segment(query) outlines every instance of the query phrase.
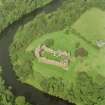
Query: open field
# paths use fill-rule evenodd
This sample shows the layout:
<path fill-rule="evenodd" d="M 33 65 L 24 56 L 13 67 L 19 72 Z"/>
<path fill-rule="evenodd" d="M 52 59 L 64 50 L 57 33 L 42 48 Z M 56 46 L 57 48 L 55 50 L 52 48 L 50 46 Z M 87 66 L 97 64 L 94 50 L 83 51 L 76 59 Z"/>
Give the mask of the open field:
<path fill-rule="evenodd" d="M 92 8 L 88 10 L 80 17 L 81 18 L 77 20 L 72 27 L 74 29 L 79 33 L 85 38 L 95 45 L 96 45 L 96 41 L 99 40 L 105 40 L 105 12 L 97 8 Z"/>
<path fill-rule="evenodd" d="M 73 75 L 75 71 L 76 69 L 77 71 L 78 66 L 80 66 L 83 62 L 84 61 L 89 59 L 89 57 L 91 57 L 95 54 L 97 53 L 97 49 L 96 49 L 93 47 L 87 44 L 84 40 L 80 39 L 75 35 L 71 32 L 68 33 L 68 34 L 64 31 L 58 31 L 60 32 L 56 32 L 45 35 L 38 39 L 33 41 L 26 49 L 26 51 L 27 53 L 31 51 L 34 51 L 36 47 L 45 41 L 45 40 L 50 38 L 54 40 L 54 45 L 52 47 L 53 49 L 67 51 L 71 53 L 71 55 L 69 67 L 68 71 L 66 71 L 58 67 L 51 65 L 43 64 L 39 62 L 38 61 L 36 58 L 34 58 L 33 63 L 33 71 L 38 72 L 40 72 L 43 76 L 48 77 L 53 77 L 51 76 L 57 77 L 61 77 L 63 78 L 71 81 Z M 76 44 L 78 44 L 79 42 L 80 46 L 78 47 L 86 49 L 88 52 L 88 56 L 84 57 L 79 59 L 79 57 L 76 58 L 75 56 L 75 52 L 77 48 L 76 49 Z M 82 63 L 80 59 L 84 60 L 82 61 Z M 64 43 L 66 44 L 63 44 Z"/>

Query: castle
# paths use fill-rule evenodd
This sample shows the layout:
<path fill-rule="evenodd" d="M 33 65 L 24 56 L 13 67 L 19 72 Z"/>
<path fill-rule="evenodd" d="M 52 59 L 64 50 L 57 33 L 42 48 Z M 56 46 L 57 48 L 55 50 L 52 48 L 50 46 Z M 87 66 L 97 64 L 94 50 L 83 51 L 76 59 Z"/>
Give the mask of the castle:
<path fill-rule="evenodd" d="M 68 70 L 68 68 L 70 61 L 70 53 L 69 53 L 65 51 L 59 51 L 61 50 L 56 51 L 50 48 L 49 48 L 45 45 L 42 45 L 38 46 L 35 50 L 35 56 L 37 57 L 38 61 L 45 64 L 54 65 L 59 67 L 65 70 Z M 55 60 L 46 58 L 44 55 L 45 51 L 46 52 L 49 54 L 51 54 L 56 57 L 60 57 L 62 59 L 59 61 Z"/>

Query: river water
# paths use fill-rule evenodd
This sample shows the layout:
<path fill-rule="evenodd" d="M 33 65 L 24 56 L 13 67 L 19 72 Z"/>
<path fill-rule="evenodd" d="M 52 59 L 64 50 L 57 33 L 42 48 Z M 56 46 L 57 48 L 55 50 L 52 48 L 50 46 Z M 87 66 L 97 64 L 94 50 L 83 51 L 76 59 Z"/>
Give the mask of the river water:
<path fill-rule="evenodd" d="M 13 40 L 13 38 L 16 32 L 19 27 L 20 26 L 24 26 L 24 24 L 25 24 L 34 18 L 35 18 L 35 16 L 43 12 L 48 13 L 54 11 L 62 4 L 62 0 L 52 0 L 54 1 L 45 6 L 37 9 L 28 14 L 24 16 L 20 19 L 7 27 L 1 34 L 0 37 L 2 34 L 2 38 L 0 40 L 0 64 L 3 68 L 3 77 L 6 83 L 6 86 L 11 86 L 12 88 L 12 92 L 13 92 L 15 96 L 25 96 L 27 100 L 31 103 L 33 104 L 31 105 L 74 105 L 72 104 L 55 97 L 53 97 L 42 92 L 29 85 L 21 83 L 22 82 L 18 81 L 16 76 L 12 69 L 12 66 L 10 62 L 9 51 L 9 47 Z"/>

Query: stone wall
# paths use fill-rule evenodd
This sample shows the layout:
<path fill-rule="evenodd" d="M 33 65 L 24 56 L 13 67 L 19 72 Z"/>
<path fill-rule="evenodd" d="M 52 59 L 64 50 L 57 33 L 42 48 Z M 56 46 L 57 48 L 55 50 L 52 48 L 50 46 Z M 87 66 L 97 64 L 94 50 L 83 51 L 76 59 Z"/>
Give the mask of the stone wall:
<path fill-rule="evenodd" d="M 56 51 L 47 47 L 44 45 L 42 46 L 38 46 L 35 50 L 35 55 L 37 58 L 39 62 L 43 63 L 57 66 L 64 69 L 64 70 L 68 70 L 69 63 L 70 59 L 70 54 L 65 51 L 59 51 L 61 50 L 57 51 Z M 64 59 L 60 61 L 56 61 L 54 60 L 48 59 L 45 57 L 43 56 L 42 58 L 42 53 L 45 53 L 43 52 L 48 52 L 49 54 L 53 54 L 55 56 L 59 57 L 60 56 L 64 58 Z"/>

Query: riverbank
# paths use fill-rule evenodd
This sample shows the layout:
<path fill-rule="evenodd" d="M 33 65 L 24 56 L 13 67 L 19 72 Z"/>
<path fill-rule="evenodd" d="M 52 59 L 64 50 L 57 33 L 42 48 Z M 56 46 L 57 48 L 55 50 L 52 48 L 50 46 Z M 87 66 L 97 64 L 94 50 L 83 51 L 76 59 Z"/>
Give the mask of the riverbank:
<path fill-rule="evenodd" d="M 0 32 L 4 30 L 4 29 L 15 21 L 20 19 L 20 18 L 26 14 L 30 13 L 30 12 L 35 10 L 36 9 L 41 7 L 53 1 L 51 0 L 45 0 L 41 1 L 37 0 L 29 1 L 20 1 L 22 0 L 18 1 L 20 0 L 10 1 L 6 0 L 4 1 L 0 0 L 1 3 L 0 8 Z"/>
<path fill-rule="evenodd" d="M 10 62 L 9 53 L 9 47 L 17 30 L 20 26 L 24 26 L 24 24 L 25 24 L 34 18 L 34 17 L 42 12 L 43 12 L 47 13 L 55 10 L 59 7 L 61 3 L 60 4 L 60 0 L 53 0 L 55 1 L 46 6 L 41 8 L 39 8 L 30 13 L 29 13 L 21 18 L 21 19 L 8 26 L 4 31 L 2 31 L 1 35 L 3 36 L 1 40 L 0 41 L 0 65 L 2 65 L 3 69 L 3 78 L 5 79 L 6 83 L 6 85 L 12 86 L 12 89 L 13 93 L 17 96 L 21 96 L 19 95 L 25 96 L 28 101 L 34 105 L 38 104 L 41 105 L 47 105 L 45 104 L 49 105 L 51 103 L 54 105 L 69 105 L 69 103 L 63 101 L 57 98 L 49 96 L 29 85 L 23 84 L 17 80 L 17 78 L 15 74 L 12 69 L 12 66 Z"/>

